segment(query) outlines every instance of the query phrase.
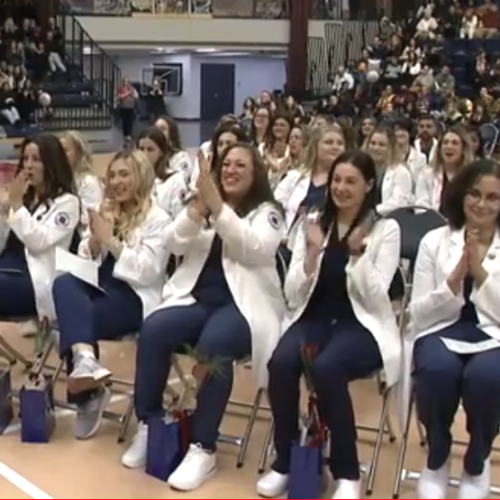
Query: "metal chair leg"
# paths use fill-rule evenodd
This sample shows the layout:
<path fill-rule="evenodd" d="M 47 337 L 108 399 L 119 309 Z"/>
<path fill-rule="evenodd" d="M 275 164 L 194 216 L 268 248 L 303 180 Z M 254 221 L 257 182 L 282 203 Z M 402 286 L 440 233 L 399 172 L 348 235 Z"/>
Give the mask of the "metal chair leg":
<path fill-rule="evenodd" d="M 258 473 L 261 474 L 265 472 L 267 465 L 267 461 L 269 456 L 272 452 L 273 445 L 272 444 L 272 440 L 274 429 L 274 423 L 272 417 L 269 422 L 268 427 L 263 444 L 259 461 L 258 469 Z"/>
<path fill-rule="evenodd" d="M 124 442 L 134 411 L 134 398 L 133 394 L 131 394 L 128 402 L 127 407 L 122 419 L 118 435 L 117 442 L 120 443 Z"/>
<path fill-rule="evenodd" d="M 414 397 L 413 390 L 410 397 L 408 413 L 403 434 L 401 440 L 398 457 L 392 497 L 394 499 L 399 499 L 401 484 L 406 475 L 404 468 L 405 461 L 409 438 L 409 437 L 414 405 Z"/>
<path fill-rule="evenodd" d="M 242 440 L 237 460 L 237 468 L 241 468 L 244 464 L 249 443 L 250 439 L 260 408 L 262 397 L 265 393 L 266 390 L 264 388 L 260 388 L 257 392 L 255 397 L 245 430 Z"/>
<path fill-rule="evenodd" d="M 372 457 L 371 463 L 368 470 L 368 474 L 366 490 L 366 495 L 372 495 L 373 491 L 378 464 L 383 440 L 388 421 L 387 417 L 388 415 L 390 395 L 390 389 L 386 389 L 383 395 L 383 400 L 376 440 Z"/>
<path fill-rule="evenodd" d="M 25 367 L 26 370 L 30 370 L 33 365 L 33 360 L 28 360 L 25 356 L 12 346 L 5 340 L 0 333 L 0 348 L 7 353 L 9 356 L 14 358 Z"/>

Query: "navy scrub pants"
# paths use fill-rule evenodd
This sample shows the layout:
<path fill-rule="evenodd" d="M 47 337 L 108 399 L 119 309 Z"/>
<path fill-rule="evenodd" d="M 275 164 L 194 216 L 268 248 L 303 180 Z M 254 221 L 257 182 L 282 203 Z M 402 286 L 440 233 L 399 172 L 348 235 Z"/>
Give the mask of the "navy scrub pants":
<path fill-rule="evenodd" d="M 114 278 L 107 280 L 101 285 L 106 293 L 82 281 L 70 274 L 64 274 L 55 279 L 53 286 L 53 297 L 60 336 L 59 345 L 60 355 L 66 359 L 68 372 L 72 372 L 73 366 L 72 346 L 79 343 L 93 345 L 98 358 L 98 340 L 114 340 L 131 333 L 138 332 L 143 320 L 143 308 L 141 300 L 129 285 Z M 92 392 L 85 392 L 71 396 L 71 402 L 78 404 L 84 404 L 92 396 Z"/>
<path fill-rule="evenodd" d="M 415 345 L 414 354 L 414 373 L 416 404 L 419 418 L 426 429 L 428 444 L 428 454 L 427 467 L 431 470 L 436 470 L 444 465 L 451 453 L 452 441 L 451 429 L 461 399 L 466 416 L 466 427 L 470 437 L 468 446 L 464 459 L 464 468 L 468 474 L 475 476 L 482 473 L 485 461 L 489 456 L 500 425 L 500 349 L 495 349 L 471 355 L 460 355 L 448 350 L 440 338 L 439 334 L 434 333 L 418 340 Z"/>
<path fill-rule="evenodd" d="M 251 334 L 249 326 L 235 304 L 229 304 L 216 309 L 197 303 L 189 306 L 172 307 L 158 310 L 145 320 L 140 333 L 137 354 L 135 386 L 135 408 L 138 419 L 147 423 L 148 419 L 163 415 L 163 395 L 170 371 L 172 354 L 183 352 L 183 346 L 189 345 L 195 348 L 203 359 L 217 363 L 217 373 L 209 374 L 201 385 L 197 397 L 197 407 L 192 419 L 192 442 L 201 445 L 205 450 L 214 451 L 219 434 L 219 429 L 232 390 L 233 380 L 233 362 L 242 359 L 251 354 Z"/>
<path fill-rule="evenodd" d="M 377 344 L 370 332 L 355 322 L 332 325 L 328 323 L 300 320 L 289 328 L 280 341 L 269 363 L 269 399 L 275 425 L 274 442 L 277 454 L 277 459 L 272 468 L 277 472 L 287 475 L 290 471 L 291 454 L 293 442 L 298 438 L 300 379 L 303 372 L 303 362 L 300 350 L 304 344 L 313 344 L 318 346 L 320 352 L 311 365 L 311 374 L 318 399 L 319 409 L 330 432 L 330 443 L 329 466 L 334 479 L 359 480 L 360 474 L 356 442 L 357 436 L 353 407 L 348 388 L 349 382 L 367 377 L 382 368 L 382 361 Z"/>
<path fill-rule="evenodd" d="M 36 306 L 35 295 L 31 277 L 28 271 L 18 272 L 10 272 L 0 271 L 0 319 L 34 317 L 35 319 L 38 315 Z"/>

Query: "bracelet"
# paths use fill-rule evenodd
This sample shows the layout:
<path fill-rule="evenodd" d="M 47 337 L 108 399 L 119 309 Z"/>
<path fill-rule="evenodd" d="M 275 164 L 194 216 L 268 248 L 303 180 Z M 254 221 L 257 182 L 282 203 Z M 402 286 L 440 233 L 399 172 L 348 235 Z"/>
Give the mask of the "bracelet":
<path fill-rule="evenodd" d="M 115 258 L 119 257 L 123 249 L 123 244 L 118 238 L 114 237 L 111 241 L 109 247 L 110 252 L 112 253 Z"/>

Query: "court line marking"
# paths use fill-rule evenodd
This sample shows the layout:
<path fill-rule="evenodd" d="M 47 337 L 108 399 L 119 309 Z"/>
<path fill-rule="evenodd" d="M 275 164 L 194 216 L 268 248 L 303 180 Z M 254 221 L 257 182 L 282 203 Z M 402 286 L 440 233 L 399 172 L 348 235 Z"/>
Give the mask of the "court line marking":
<path fill-rule="evenodd" d="M 15 487 L 34 499 L 52 500 L 53 498 L 25 478 L 9 467 L 2 462 L 0 462 L 0 475 Z"/>

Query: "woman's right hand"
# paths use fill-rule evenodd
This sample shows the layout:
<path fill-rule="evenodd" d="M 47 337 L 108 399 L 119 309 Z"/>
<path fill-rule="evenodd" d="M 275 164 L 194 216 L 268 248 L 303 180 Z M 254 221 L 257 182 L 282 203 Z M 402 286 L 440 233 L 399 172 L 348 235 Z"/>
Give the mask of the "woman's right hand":
<path fill-rule="evenodd" d="M 306 256 L 304 260 L 304 272 L 309 276 L 315 271 L 317 264 L 317 260 L 323 249 L 325 240 L 325 235 L 318 222 L 311 222 L 307 221 L 306 246 Z"/>
<path fill-rule="evenodd" d="M 88 247 L 93 260 L 94 260 L 100 255 L 101 251 L 101 246 L 96 238 L 93 235 L 89 237 L 88 243 Z"/>
<path fill-rule="evenodd" d="M 469 272 L 468 257 L 466 248 L 464 248 L 462 255 L 460 259 L 455 267 L 449 276 L 447 280 L 447 284 L 451 291 L 456 295 L 461 293 L 463 282 Z"/>
<path fill-rule="evenodd" d="M 197 222 L 201 222 L 209 216 L 210 212 L 201 200 L 196 196 L 188 205 L 187 209 L 188 215 L 191 219 Z"/>

